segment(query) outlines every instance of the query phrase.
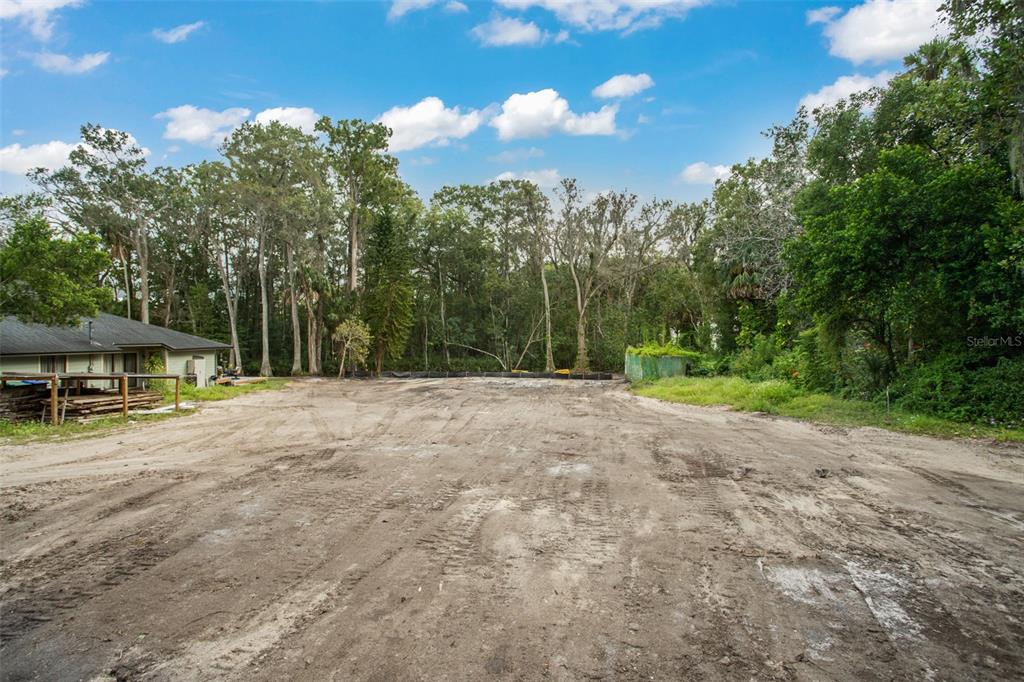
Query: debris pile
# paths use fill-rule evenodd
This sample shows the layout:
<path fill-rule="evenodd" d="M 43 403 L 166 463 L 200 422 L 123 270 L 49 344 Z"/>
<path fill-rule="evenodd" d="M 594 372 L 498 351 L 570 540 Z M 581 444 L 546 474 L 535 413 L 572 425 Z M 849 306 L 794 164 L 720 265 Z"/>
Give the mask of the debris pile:
<path fill-rule="evenodd" d="M 78 395 L 61 395 L 58 399 L 58 407 L 64 419 L 84 422 L 121 413 L 123 407 L 120 392 L 102 392 Z M 157 407 L 163 401 L 163 395 L 158 392 L 139 389 L 128 391 L 128 410 L 151 409 Z"/>
<path fill-rule="evenodd" d="M 83 388 L 80 394 L 74 389 L 63 388 L 58 392 L 57 408 L 60 421 L 74 420 L 82 422 L 120 414 L 123 408 L 122 396 L 119 391 L 100 390 L 93 388 Z M 25 386 L 9 386 L 0 392 L 0 419 L 12 421 L 45 420 L 49 419 L 50 401 L 50 391 L 46 386 L 29 385 Z M 130 389 L 128 393 L 128 407 L 130 411 L 151 409 L 160 406 L 164 396 L 159 392 L 142 389 Z"/>
<path fill-rule="evenodd" d="M 19 386 L 7 386 L 0 393 L 0 419 L 11 421 L 21 421 L 39 419 L 43 413 L 45 401 L 48 405 L 49 395 L 49 389 L 44 383 Z"/>

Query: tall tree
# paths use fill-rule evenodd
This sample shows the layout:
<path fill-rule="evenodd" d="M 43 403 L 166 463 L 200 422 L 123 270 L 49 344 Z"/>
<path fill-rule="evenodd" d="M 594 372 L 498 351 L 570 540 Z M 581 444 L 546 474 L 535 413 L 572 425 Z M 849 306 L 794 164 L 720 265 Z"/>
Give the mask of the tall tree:
<path fill-rule="evenodd" d="M 27 212 L 14 198 L 0 198 L 0 309 L 24 321 L 52 325 L 75 325 L 80 317 L 95 315 L 100 307 L 110 296 L 110 291 L 101 285 L 99 277 L 110 261 L 100 247 L 99 237 L 91 234 L 78 234 L 68 238 L 58 238 L 43 216 L 36 211 Z"/>
<path fill-rule="evenodd" d="M 186 167 L 184 171 L 191 191 L 195 217 L 192 223 L 192 240 L 203 250 L 216 271 L 221 290 L 224 295 L 232 350 L 228 365 L 234 369 L 243 365 L 241 354 L 238 327 L 238 311 L 242 262 L 240 251 L 245 248 L 246 235 L 237 218 L 240 207 L 232 190 L 232 179 L 228 167 L 221 162 L 214 161 Z"/>
<path fill-rule="evenodd" d="M 236 129 L 223 145 L 222 150 L 230 165 L 241 203 L 247 210 L 257 245 L 257 270 L 259 278 L 261 321 L 261 376 L 271 376 L 269 325 L 270 315 L 268 265 L 271 250 L 280 234 L 285 216 L 285 200 L 303 181 L 308 170 L 308 160 L 314 140 L 297 129 L 275 121 L 265 125 L 246 123 Z"/>
<path fill-rule="evenodd" d="M 596 196 L 587 206 L 583 204 L 581 194 L 575 180 L 567 179 L 561 183 L 559 194 L 562 204 L 561 213 L 556 228 L 555 245 L 571 276 L 575 289 L 576 315 L 576 351 L 575 368 L 580 371 L 589 371 L 589 362 L 587 351 L 587 314 L 594 297 L 606 284 L 609 259 L 622 234 L 627 228 L 626 224 L 637 201 L 636 194 L 610 192 Z"/>
<path fill-rule="evenodd" d="M 324 115 L 316 124 L 316 130 L 327 135 L 327 158 L 334 173 L 341 204 L 347 219 L 349 244 L 348 275 L 348 287 L 350 292 L 354 292 L 358 286 L 359 254 L 361 234 L 361 224 L 373 199 L 373 194 L 379 190 L 382 184 L 395 175 L 397 168 L 397 160 L 386 153 L 391 135 L 390 129 L 380 123 L 371 123 L 357 119 L 333 121 Z"/>
<path fill-rule="evenodd" d="M 69 165 L 51 173 L 39 168 L 31 174 L 32 179 L 54 198 L 55 203 L 68 210 L 74 229 L 83 229 L 105 237 L 111 244 L 111 252 L 125 261 L 126 295 L 130 295 L 130 289 L 127 247 L 131 246 L 139 272 L 140 321 L 149 323 L 150 289 L 150 239 L 156 228 L 156 215 L 165 196 L 157 191 L 155 182 L 146 169 L 146 154 L 130 134 L 92 124 L 84 124 L 81 129 L 82 143 L 71 152 Z"/>
<path fill-rule="evenodd" d="M 374 222 L 369 239 L 366 257 L 366 280 L 362 298 L 363 315 L 374 341 L 376 373 L 380 375 L 385 357 L 397 357 L 404 349 L 413 321 L 412 253 L 409 242 L 408 228 L 389 213 L 382 213 Z"/>

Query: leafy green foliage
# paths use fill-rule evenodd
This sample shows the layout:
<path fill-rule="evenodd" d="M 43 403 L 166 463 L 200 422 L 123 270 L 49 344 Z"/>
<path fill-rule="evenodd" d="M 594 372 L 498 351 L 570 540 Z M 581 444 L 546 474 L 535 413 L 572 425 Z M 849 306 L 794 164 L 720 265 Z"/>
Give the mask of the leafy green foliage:
<path fill-rule="evenodd" d="M 702 358 L 702 354 L 696 351 L 684 349 L 673 343 L 667 343 L 661 344 L 653 342 L 649 342 L 639 346 L 627 346 L 626 353 L 643 357 L 683 357 L 694 361 L 698 361 Z"/>
<path fill-rule="evenodd" d="M 880 427 L 899 431 L 944 437 L 981 437 L 1020 442 L 1024 441 L 1024 430 L 965 424 L 957 421 L 895 409 L 887 409 L 885 405 L 874 402 L 845 399 L 826 394 L 806 392 L 785 381 L 775 380 L 753 382 L 737 377 L 674 377 L 632 387 L 638 395 L 675 402 L 699 405 L 726 405 L 738 410 L 759 412 L 848 427 L 867 426 Z"/>
<path fill-rule="evenodd" d="M 0 307 L 6 314 L 14 314 L 24 321 L 52 325 L 75 325 L 82 316 L 96 315 L 101 304 L 110 298 L 110 291 L 98 283 L 100 274 L 109 264 L 109 259 L 100 248 L 100 238 L 89 234 L 74 235 L 65 239 L 56 237 L 46 220 L 39 216 L 20 215 L 3 238 L 0 250 Z"/>
<path fill-rule="evenodd" d="M 365 260 L 366 276 L 362 305 L 363 316 L 375 341 L 375 363 L 378 374 L 382 371 L 384 359 L 398 357 L 404 349 L 413 323 L 414 301 L 415 293 L 412 286 L 412 252 L 406 227 L 398 222 L 387 212 L 377 217 L 372 228 Z"/>
<path fill-rule="evenodd" d="M 1019 2 L 951 0 L 943 10 L 952 36 L 922 45 L 887 85 L 796 117 L 767 131 L 771 152 L 735 165 L 707 200 L 685 204 L 654 200 L 642 204 L 629 191 L 589 195 L 572 179 L 565 180 L 553 203 L 537 186 L 521 180 L 441 188 L 425 206 L 398 176 L 398 160 L 388 153 L 391 131 L 379 123 L 322 118 L 315 138 L 280 123 L 239 126 L 222 146 L 223 159 L 180 168 L 148 169 L 145 156 L 129 134 L 88 124 L 67 168 L 32 174 L 68 235 L 97 235 L 112 264 L 103 275 L 118 291 L 104 309 L 153 321 L 233 344 L 231 364 L 262 372 L 338 370 L 334 330 L 358 316 L 371 328 L 375 368 L 477 370 L 585 367 L 621 371 L 624 350 L 667 339 L 698 353 L 689 370 L 704 375 L 731 373 L 755 382 L 772 382 L 765 395 L 797 389 L 792 405 L 819 391 L 879 406 L 887 396 L 909 408 L 969 420 L 1010 424 L 1018 404 L 1003 397 L 1024 349 L 967 347 L 967 339 L 1015 336 L 1024 328 L 1024 21 Z"/>
<path fill-rule="evenodd" d="M 346 360 L 354 366 L 364 365 L 370 349 L 371 337 L 370 329 L 363 321 L 352 318 L 342 322 L 334 329 L 333 338 L 339 349 L 339 377 L 344 375 Z"/>
<path fill-rule="evenodd" d="M 908 368 L 893 384 L 894 399 L 899 406 L 909 411 L 914 411 L 954 420 L 1015 428 L 1024 428 L 1024 357 L 998 358 L 994 365 L 980 365 L 975 358 L 959 354 L 939 357 L 929 363 Z M 1024 336 L 1017 336 L 1017 341 L 1024 344 Z"/>
<path fill-rule="evenodd" d="M 797 302 L 806 312 L 816 314 L 842 334 L 852 330 L 863 334 L 885 354 L 887 376 L 894 375 L 905 348 L 917 341 L 935 348 L 962 340 L 967 334 L 1003 331 L 1002 323 L 1014 320 L 1024 282 L 1020 274 L 992 268 L 994 263 L 1011 254 L 1019 239 L 1019 227 L 1007 223 L 1003 207 L 1009 199 L 1005 175 L 988 162 L 969 162 L 949 168 L 921 148 L 904 146 L 881 152 L 878 168 L 855 182 L 828 190 L 827 202 L 803 208 L 804 233 L 789 244 L 790 263 L 798 285 Z"/>

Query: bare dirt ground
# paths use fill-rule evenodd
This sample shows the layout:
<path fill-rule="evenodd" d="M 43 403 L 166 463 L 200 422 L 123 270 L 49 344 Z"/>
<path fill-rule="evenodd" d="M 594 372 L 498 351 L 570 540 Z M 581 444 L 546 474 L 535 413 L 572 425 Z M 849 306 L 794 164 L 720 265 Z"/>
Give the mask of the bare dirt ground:
<path fill-rule="evenodd" d="M 464 380 L 307 382 L 206 407 L 198 414 L 87 440 L 0 448 L 2 534 L 0 667 L 6 680 L 261 680 L 796 679 L 801 680 L 1020 679 L 1024 670 L 1024 451 L 1017 447 L 916 438 L 872 429 L 844 430 L 636 398 L 616 382 Z"/>

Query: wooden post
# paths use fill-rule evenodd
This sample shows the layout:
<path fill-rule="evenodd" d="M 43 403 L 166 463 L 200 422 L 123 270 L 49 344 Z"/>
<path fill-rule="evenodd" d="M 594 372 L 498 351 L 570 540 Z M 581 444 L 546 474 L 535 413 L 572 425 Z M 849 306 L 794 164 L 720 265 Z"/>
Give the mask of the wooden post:
<path fill-rule="evenodd" d="M 122 400 L 122 409 L 123 415 L 126 419 L 128 416 L 128 385 L 126 376 L 120 376 L 120 389 Z"/>
<path fill-rule="evenodd" d="M 59 423 L 58 414 L 58 378 L 55 373 L 51 378 L 50 383 L 51 393 L 50 397 L 51 419 L 52 425 L 56 425 Z"/>
<path fill-rule="evenodd" d="M 175 409 L 176 411 L 180 410 L 180 383 L 181 377 L 179 375 L 175 377 Z"/>

